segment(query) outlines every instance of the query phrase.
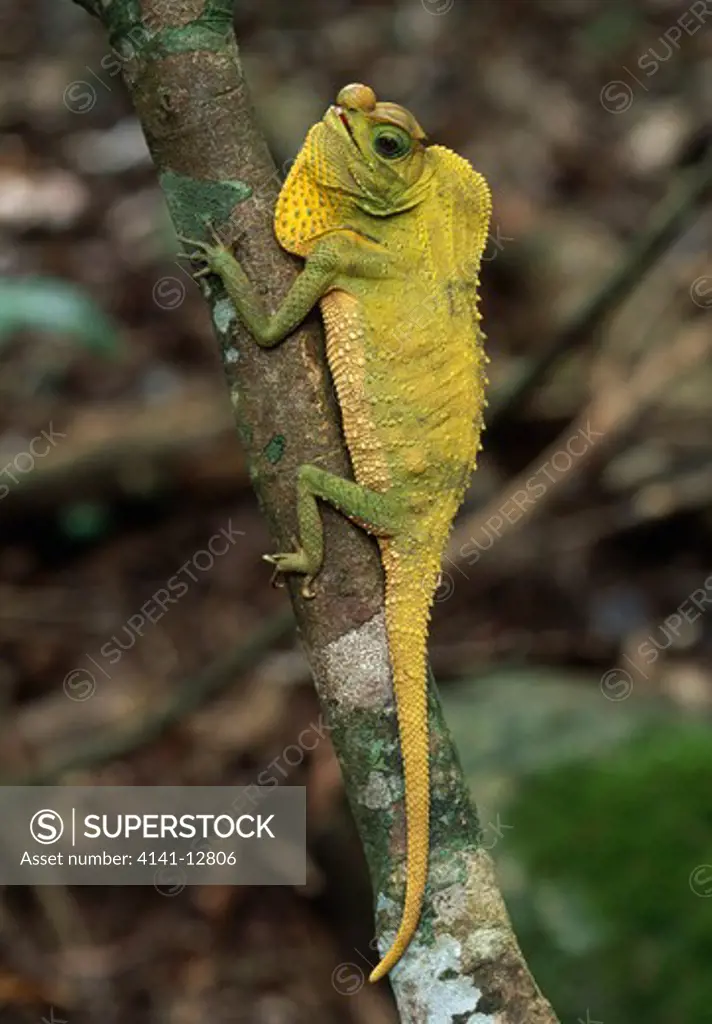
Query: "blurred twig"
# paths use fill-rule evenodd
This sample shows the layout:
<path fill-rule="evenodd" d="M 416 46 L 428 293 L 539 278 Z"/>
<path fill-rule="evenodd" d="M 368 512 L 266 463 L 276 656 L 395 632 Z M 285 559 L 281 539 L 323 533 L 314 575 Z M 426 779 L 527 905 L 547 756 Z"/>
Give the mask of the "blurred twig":
<path fill-rule="evenodd" d="M 632 243 L 623 258 L 607 279 L 573 315 L 546 351 L 534 359 L 528 369 L 509 386 L 505 385 L 493 406 L 488 428 L 493 429 L 520 412 L 533 393 L 556 363 L 590 338 L 606 318 L 638 284 L 643 276 L 668 249 L 689 223 L 712 189 L 712 154 L 704 162 L 682 173 L 669 192 L 652 213 L 648 225 Z"/>
<path fill-rule="evenodd" d="M 573 474 L 577 474 L 645 413 L 654 399 L 677 378 L 702 361 L 712 351 L 712 332 L 706 318 L 701 318 L 679 333 L 672 343 L 661 346 L 640 360 L 629 377 L 600 388 L 582 412 L 557 440 L 486 505 L 460 523 L 452 533 L 448 556 L 455 562 L 468 560 L 467 545 L 475 545 L 477 560 L 496 545 L 492 542 L 485 548 L 478 546 L 476 538 L 484 534 L 489 540 L 493 531 L 497 540 L 528 521 L 548 505 L 563 480 L 570 484 Z M 552 466 L 557 455 L 569 452 L 568 444 L 577 436 L 589 439 L 584 450 L 574 454 L 570 466 L 546 486 L 540 474 L 543 467 Z M 543 492 L 534 497 L 531 483 L 536 479 Z"/>
<path fill-rule="evenodd" d="M 197 676 L 182 683 L 163 707 L 146 715 L 142 713 L 138 722 L 130 728 L 107 732 L 79 747 L 63 759 L 34 768 L 20 777 L 6 777 L 0 781 L 4 785 L 51 785 L 67 773 L 85 770 L 128 755 L 156 740 L 167 730 L 187 717 L 236 682 L 239 677 L 257 664 L 264 655 L 294 629 L 294 618 L 291 610 L 285 610 L 273 616 L 245 642 L 240 644 L 228 656 L 215 661 Z"/>
<path fill-rule="evenodd" d="M 204 492 L 234 491 L 240 484 L 244 460 L 231 423 L 227 403 L 222 406 L 213 389 L 196 388 L 169 402 L 142 409 L 133 404 L 112 409 L 79 414 L 61 433 L 61 437 L 45 457 L 36 459 L 31 471 L 15 475 L 16 483 L 10 483 L 7 474 L 4 478 L 7 491 L 0 503 L 0 518 L 15 516 L 19 510 L 44 509 L 53 514 L 64 504 L 89 500 L 158 495 L 178 486 L 185 491 L 197 485 Z M 7 454 L 2 463 L 12 463 Z"/>
<path fill-rule="evenodd" d="M 71 952 L 80 949 L 88 950 L 93 946 L 92 936 L 74 895 L 66 885 L 58 883 L 47 885 L 36 885 L 32 887 L 34 897 L 42 913 L 45 934 L 54 938 L 54 946 L 57 953 L 71 958 Z M 67 1006 L 73 1005 L 79 1000 L 90 1009 L 95 1016 L 100 1016 L 109 1024 L 114 1024 L 116 1017 L 116 1000 L 113 995 L 111 984 L 102 978 L 92 978 L 79 971 L 69 969 L 51 982 L 44 980 L 45 987 L 63 993 L 60 1002 Z M 0 910 L 0 919 L 6 932 L 15 932 L 19 930 L 14 914 L 8 906 L 4 914 Z M 23 773 L 31 774 L 34 769 L 34 752 L 22 750 Z M 34 955 L 28 962 L 35 963 Z"/>

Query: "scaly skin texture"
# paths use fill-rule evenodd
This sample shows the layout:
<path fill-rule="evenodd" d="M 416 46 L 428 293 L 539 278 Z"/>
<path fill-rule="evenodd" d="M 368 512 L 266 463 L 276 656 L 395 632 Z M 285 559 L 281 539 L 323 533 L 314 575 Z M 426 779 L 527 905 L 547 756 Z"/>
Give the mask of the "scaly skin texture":
<path fill-rule="evenodd" d="M 445 544 L 479 450 L 486 379 L 477 301 L 478 273 L 489 226 L 491 199 L 487 183 L 464 159 L 440 146 L 426 146 L 424 132 L 409 112 L 395 104 L 379 103 L 369 86 L 351 85 L 343 88 L 322 121 L 311 129 L 281 191 L 275 215 L 275 232 L 283 248 L 306 259 L 304 268 L 276 313 L 266 315 L 246 274 L 225 246 L 192 241 L 207 264 L 200 273 L 219 273 L 238 312 L 260 345 L 272 346 L 287 336 L 318 301 L 324 319 L 328 363 L 336 387 L 355 483 L 307 464 L 300 467 L 297 483 L 299 545 L 295 551 L 267 557 L 279 571 L 305 574 L 303 593 L 308 597 L 323 561 L 323 533 L 318 500 L 326 501 L 378 538 L 384 568 L 386 621 L 404 770 L 407 831 L 407 880 L 401 925 L 391 947 L 369 977 L 376 982 L 398 962 L 417 929 L 428 872 L 430 784 L 426 699 L 426 643 L 429 617 Z"/>

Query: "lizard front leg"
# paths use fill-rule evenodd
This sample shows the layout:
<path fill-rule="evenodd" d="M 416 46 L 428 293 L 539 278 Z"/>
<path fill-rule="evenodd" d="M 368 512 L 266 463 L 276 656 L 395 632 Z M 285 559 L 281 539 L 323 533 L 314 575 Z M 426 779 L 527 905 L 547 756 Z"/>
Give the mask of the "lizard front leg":
<path fill-rule="evenodd" d="M 380 493 L 306 463 L 299 468 L 297 487 L 297 508 L 299 527 L 299 543 L 296 551 L 262 556 L 280 572 L 294 572 L 304 574 L 305 578 L 302 588 L 303 597 L 314 597 L 312 582 L 322 567 L 324 550 L 323 527 L 317 499 L 326 501 L 364 529 L 377 536 L 386 537 L 396 535 L 402 518 L 401 505 L 392 493 Z"/>
<path fill-rule="evenodd" d="M 393 258 L 377 244 L 347 229 L 334 232 L 317 242 L 288 293 L 277 310 L 271 316 L 265 312 L 254 287 L 231 251 L 216 236 L 212 243 L 181 238 L 183 242 L 193 247 L 206 264 L 195 276 L 213 273 L 219 275 L 234 306 L 258 344 L 265 348 L 276 345 L 295 329 L 317 302 L 342 279 L 354 274 L 365 277 L 382 278 L 394 272 Z M 391 498 L 310 465 L 300 467 L 297 484 L 297 507 L 300 537 L 295 551 L 264 556 L 280 572 L 297 572 L 305 575 L 302 591 L 305 596 L 314 596 L 311 586 L 323 563 L 323 527 L 316 499 L 327 501 L 370 532 L 382 536 L 390 536 L 396 527 L 396 502 Z"/>
<path fill-rule="evenodd" d="M 335 231 L 315 244 L 304 265 L 278 309 L 271 315 L 265 312 L 259 295 L 240 264 L 226 245 L 215 234 L 213 242 L 189 239 L 180 235 L 179 240 L 194 248 L 193 257 L 202 259 L 206 265 L 193 275 L 199 277 L 213 272 L 220 277 L 229 297 L 241 319 L 260 346 L 269 348 L 279 343 L 295 329 L 324 295 L 334 286 L 340 275 L 348 275 L 356 269 L 364 276 L 383 277 L 389 273 L 392 261 L 378 246 L 359 239 L 352 231 Z"/>

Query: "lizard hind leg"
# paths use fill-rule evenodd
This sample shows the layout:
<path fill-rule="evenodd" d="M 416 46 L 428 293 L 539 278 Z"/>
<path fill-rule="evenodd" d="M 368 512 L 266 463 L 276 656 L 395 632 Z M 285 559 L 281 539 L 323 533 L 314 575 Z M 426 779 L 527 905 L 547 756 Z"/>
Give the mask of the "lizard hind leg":
<path fill-rule="evenodd" d="M 396 504 L 389 494 L 380 493 L 306 463 L 299 468 L 297 486 L 297 511 L 299 527 L 299 540 L 293 551 L 262 556 L 275 567 L 275 573 L 293 572 L 303 574 L 302 596 L 309 598 L 314 596 L 313 583 L 323 564 L 324 548 L 323 526 L 317 499 L 324 500 L 369 532 L 381 537 L 392 536 L 397 530 L 399 518 Z"/>

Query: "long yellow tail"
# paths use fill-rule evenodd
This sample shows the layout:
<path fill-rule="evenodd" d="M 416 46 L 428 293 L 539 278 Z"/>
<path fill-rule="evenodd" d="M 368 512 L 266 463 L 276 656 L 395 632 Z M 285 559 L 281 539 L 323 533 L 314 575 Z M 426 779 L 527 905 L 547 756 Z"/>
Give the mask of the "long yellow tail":
<path fill-rule="evenodd" d="M 407 878 L 404 904 L 400 926 L 392 946 L 370 975 L 370 982 L 378 981 L 397 964 L 417 930 L 428 872 L 430 795 L 429 746 L 427 703 L 426 646 L 429 613 L 438 577 L 439 565 L 423 566 L 423 560 L 400 556 L 386 541 L 381 541 L 381 549 L 386 578 L 386 620 L 404 775 L 407 849 Z"/>

